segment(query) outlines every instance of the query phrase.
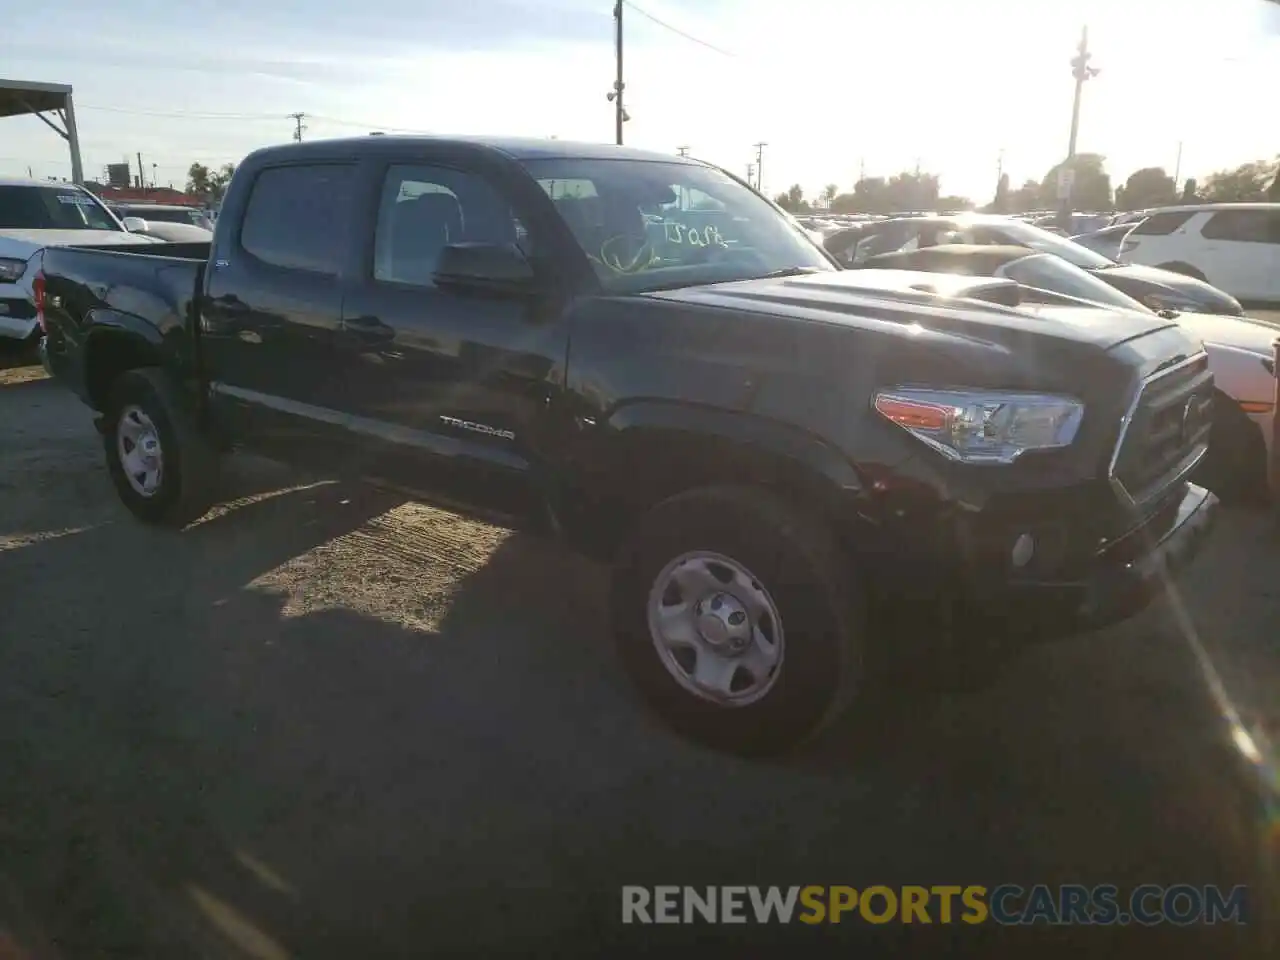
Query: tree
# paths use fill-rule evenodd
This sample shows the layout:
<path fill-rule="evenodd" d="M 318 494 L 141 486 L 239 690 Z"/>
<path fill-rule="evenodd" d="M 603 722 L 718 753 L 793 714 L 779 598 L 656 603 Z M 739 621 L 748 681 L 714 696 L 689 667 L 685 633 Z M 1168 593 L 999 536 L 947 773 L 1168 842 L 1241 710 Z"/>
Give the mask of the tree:
<path fill-rule="evenodd" d="M 235 165 L 230 163 L 225 164 L 216 171 L 211 171 L 207 166 L 195 161 L 189 168 L 186 192 L 205 203 L 215 203 L 221 200 L 235 171 Z"/>
<path fill-rule="evenodd" d="M 1193 178 L 1188 178 L 1184 184 L 1182 193 L 1180 199 L 1182 203 L 1193 203 L 1198 200 L 1197 185 L 1197 181 Z"/>
<path fill-rule="evenodd" d="M 222 166 L 218 172 L 210 175 L 210 182 L 212 199 L 216 202 L 221 200 L 235 172 L 235 164 L 227 163 Z"/>
<path fill-rule="evenodd" d="M 1006 213 L 1009 200 L 1010 180 L 1007 173 L 1002 173 L 998 181 L 994 198 L 991 204 L 987 207 L 986 212 L 995 213 Z"/>
<path fill-rule="evenodd" d="M 1262 201 L 1267 200 L 1268 186 L 1280 172 L 1277 168 L 1280 163 L 1256 161 L 1229 170 L 1217 171 L 1206 178 L 1200 195 L 1208 202 L 1239 202 Z"/>
<path fill-rule="evenodd" d="M 937 209 L 942 212 L 957 212 L 974 210 L 976 205 L 969 198 L 957 195 L 939 196 L 936 205 Z"/>
<path fill-rule="evenodd" d="M 821 194 L 821 199 L 826 207 L 830 208 L 834 200 L 838 193 L 839 187 L 833 183 L 825 186 Z"/>
<path fill-rule="evenodd" d="M 1117 210 L 1126 210 L 1131 209 L 1128 202 L 1128 194 L 1125 186 L 1121 185 L 1116 187 L 1114 201 Z"/>
<path fill-rule="evenodd" d="M 188 171 L 188 177 L 186 187 L 186 193 L 206 201 L 210 197 L 211 191 L 210 171 L 206 166 L 197 162 L 193 162 Z"/>
<path fill-rule="evenodd" d="M 1147 167 L 1134 172 L 1126 181 L 1123 188 L 1123 203 L 1122 205 L 1120 188 L 1117 188 L 1116 206 L 1131 210 L 1139 210 L 1173 204 L 1176 198 L 1176 182 L 1162 167 Z"/>
<path fill-rule="evenodd" d="M 1267 192 L 1267 199 L 1274 202 L 1280 202 L 1280 163 L 1277 163 L 1276 174 Z"/>
<path fill-rule="evenodd" d="M 1046 209 L 1056 208 L 1059 204 L 1058 195 L 1058 172 L 1069 163 L 1075 173 L 1072 195 L 1072 204 L 1075 209 L 1083 211 L 1112 209 L 1112 192 L 1110 178 L 1105 169 L 1104 156 L 1094 153 L 1081 153 L 1069 160 L 1055 165 L 1043 179 L 1040 192 L 1040 206 Z"/>
<path fill-rule="evenodd" d="M 809 204 L 804 200 L 802 187 L 798 184 L 794 184 L 784 193 L 780 194 L 775 198 L 775 202 L 784 209 L 793 213 L 810 210 Z"/>
<path fill-rule="evenodd" d="M 1040 200 L 1042 184 L 1035 180 L 1026 180 L 1022 186 L 1008 195 L 1008 209 L 1003 212 L 1014 213 L 1021 213 L 1043 209 Z"/>
<path fill-rule="evenodd" d="M 935 209 L 938 203 L 940 177 L 935 174 L 925 174 L 913 172 L 902 172 L 889 179 L 886 189 L 891 205 L 891 211 L 925 211 Z"/>

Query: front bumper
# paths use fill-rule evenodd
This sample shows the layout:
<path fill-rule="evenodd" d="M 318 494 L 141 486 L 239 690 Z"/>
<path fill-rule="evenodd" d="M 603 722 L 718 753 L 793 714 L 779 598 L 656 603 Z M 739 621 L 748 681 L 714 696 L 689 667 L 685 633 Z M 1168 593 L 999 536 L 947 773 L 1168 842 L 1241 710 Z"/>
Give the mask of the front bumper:
<path fill-rule="evenodd" d="M 896 549 L 869 558 L 869 568 L 880 575 L 874 592 L 888 609 L 896 636 L 905 641 L 937 639 L 945 645 L 1022 644 L 1062 638 L 1117 623 L 1139 613 L 1171 585 L 1173 575 L 1197 556 L 1219 515 L 1218 497 L 1201 487 L 1186 483 L 1181 494 L 1149 522 L 1069 567 L 1072 572 L 1068 577 L 1018 575 L 994 553 L 968 554 L 946 535 L 926 550 L 919 541 L 909 548 L 900 538 Z M 961 526 L 990 526 L 989 518 L 974 517 Z M 921 596 L 934 596 L 936 603 L 920 604 Z"/>
<path fill-rule="evenodd" d="M 1189 483 L 1176 508 L 1174 520 L 1156 539 L 1148 527 L 1142 527 L 1109 545 L 1080 578 L 1067 581 L 1006 581 L 1000 599 L 987 595 L 981 613 L 985 619 L 996 617 L 1009 627 L 1008 633 L 1030 640 L 1056 638 L 1106 627 L 1136 615 L 1172 584 L 1173 575 L 1193 560 L 1219 517 L 1219 500 L 1213 493 Z"/>
<path fill-rule="evenodd" d="M 1090 580 L 1083 585 L 1083 596 L 1075 610 L 1077 628 L 1092 629 L 1118 622 L 1140 611 L 1156 596 L 1169 586 L 1172 574 L 1188 564 L 1199 552 L 1210 531 L 1216 523 L 1220 509 L 1218 498 L 1206 489 L 1189 483 L 1186 492 L 1178 506 L 1176 521 L 1160 540 L 1144 545 L 1147 549 L 1132 560 L 1110 562 L 1103 556 L 1101 565 Z M 1139 530 L 1129 536 L 1144 537 L 1146 532 Z M 1121 549 L 1126 545 L 1123 539 L 1113 549 Z"/>

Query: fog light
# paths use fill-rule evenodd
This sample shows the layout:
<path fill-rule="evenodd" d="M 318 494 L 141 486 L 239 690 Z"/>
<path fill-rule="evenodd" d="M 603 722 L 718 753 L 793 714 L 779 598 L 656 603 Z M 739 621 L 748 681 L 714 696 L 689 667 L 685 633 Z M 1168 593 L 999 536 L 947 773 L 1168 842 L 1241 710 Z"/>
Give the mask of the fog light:
<path fill-rule="evenodd" d="M 1019 568 L 1025 567 L 1033 558 L 1035 551 L 1035 543 L 1033 538 L 1030 534 L 1024 533 L 1017 538 L 1011 552 L 1011 560 L 1014 567 Z"/>

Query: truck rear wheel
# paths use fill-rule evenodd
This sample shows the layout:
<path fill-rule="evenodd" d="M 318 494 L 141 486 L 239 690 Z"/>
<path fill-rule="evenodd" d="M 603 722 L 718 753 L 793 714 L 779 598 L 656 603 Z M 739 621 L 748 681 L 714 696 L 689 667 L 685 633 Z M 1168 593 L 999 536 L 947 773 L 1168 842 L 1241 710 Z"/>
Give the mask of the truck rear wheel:
<path fill-rule="evenodd" d="M 217 456 L 200 431 L 169 376 L 154 367 L 126 371 L 111 384 L 102 430 L 108 468 L 121 500 L 135 516 L 147 523 L 182 527 L 206 513 L 214 501 Z"/>
<path fill-rule="evenodd" d="M 764 491 L 719 487 L 677 495 L 646 514 L 614 565 L 612 611 L 621 659 L 643 695 L 672 726 L 699 742 L 740 753 L 769 754 L 792 748 L 834 719 L 852 699 L 861 675 L 863 602 L 856 577 L 843 553 L 820 525 Z"/>

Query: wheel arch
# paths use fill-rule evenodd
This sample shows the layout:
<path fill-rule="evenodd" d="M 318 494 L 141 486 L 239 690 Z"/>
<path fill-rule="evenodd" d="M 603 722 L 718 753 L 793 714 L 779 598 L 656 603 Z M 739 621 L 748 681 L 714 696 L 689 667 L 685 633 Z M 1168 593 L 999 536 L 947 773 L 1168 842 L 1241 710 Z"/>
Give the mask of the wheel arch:
<path fill-rule="evenodd" d="M 94 409 L 104 410 L 112 382 L 126 371 L 140 367 L 163 365 L 164 361 L 164 346 L 160 332 L 153 326 L 131 315 L 111 310 L 94 310 L 87 315 L 85 323 L 87 330 L 84 349 L 84 379 L 87 395 Z"/>
<path fill-rule="evenodd" d="M 600 428 L 608 432 L 600 446 L 601 460 L 593 485 L 600 493 L 590 499 L 605 509 L 590 523 L 597 536 L 591 551 L 609 555 L 646 512 L 674 496 L 699 488 L 718 486 L 765 487 L 814 515 L 841 519 L 855 515 L 857 503 L 866 496 L 866 484 L 854 465 L 831 445 L 798 427 L 748 413 L 665 401 L 626 404 L 615 411 Z"/>

